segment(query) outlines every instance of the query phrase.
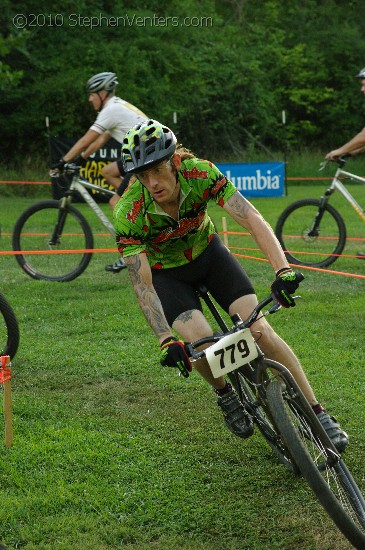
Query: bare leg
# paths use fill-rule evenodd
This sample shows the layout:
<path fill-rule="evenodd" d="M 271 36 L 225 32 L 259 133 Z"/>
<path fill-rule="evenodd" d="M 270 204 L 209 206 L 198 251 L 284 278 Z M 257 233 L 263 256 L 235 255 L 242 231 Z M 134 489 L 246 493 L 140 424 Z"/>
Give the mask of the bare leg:
<path fill-rule="evenodd" d="M 279 337 L 266 320 L 264 317 L 255 322 L 251 329 L 252 333 L 257 338 L 259 332 L 259 344 L 266 357 L 281 363 L 288 368 L 304 394 L 306 398 L 311 405 L 318 403 L 313 391 L 296 355 L 286 342 Z M 238 313 L 243 320 L 248 317 L 252 310 L 257 304 L 257 299 L 255 295 L 249 295 L 240 298 L 234 302 L 230 307 L 229 314 Z"/>
<path fill-rule="evenodd" d="M 117 162 L 113 162 L 106 165 L 102 170 L 102 175 L 109 184 L 117 190 L 121 184 L 122 180 L 117 164 Z M 120 196 L 116 194 L 109 200 L 109 205 L 112 211 L 113 211 L 116 204 L 119 200 Z"/>
<path fill-rule="evenodd" d="M 191 342 L 212 335 L 213 332 L 208 322 L 202 313 L 198 310 L 190 310 L 180 315 L 173 324 L 173 328 L 181 337 L 185 342 Z M 218 378 L 214 378 L 204 357 L 202 359 L 194 363 L 194 367 L 207 382 L 216 389 L 222 389 L 225 385 L 225 379 L 222 377 Z"/>

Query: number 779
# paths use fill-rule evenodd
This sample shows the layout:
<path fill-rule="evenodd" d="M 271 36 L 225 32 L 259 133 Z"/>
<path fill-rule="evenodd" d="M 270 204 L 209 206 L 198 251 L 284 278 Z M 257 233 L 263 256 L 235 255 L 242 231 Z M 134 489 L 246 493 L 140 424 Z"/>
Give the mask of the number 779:
<path fill-rule="evenodd" d="M 227 361 L 232 365 L 238 361 L 248 356 L 250 352 L 250 350 L 246 340 L 242 339 L 237 342 L 231 344 L 224 348 L 218 349 L 214 351 L 214 356 L 219 356 L 221 370 L 222 369 L 226 368 Z"/>

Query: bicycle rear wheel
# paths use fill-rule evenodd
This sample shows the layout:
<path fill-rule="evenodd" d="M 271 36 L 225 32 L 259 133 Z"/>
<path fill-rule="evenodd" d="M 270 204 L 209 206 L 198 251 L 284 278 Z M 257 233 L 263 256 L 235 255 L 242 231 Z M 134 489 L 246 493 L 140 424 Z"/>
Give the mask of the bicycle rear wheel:
<path fill-rule="evenodd" d="M 267 396 L 269 408 L 285 442 L 307 482 L 330 517 L 345 536 L 357 549 L 365 549 L 365 502 L 357 485 L 342 459 L 335 451 L 326 434 L 313 413 L 309 414 L 306 405 L 305 398 L 291 388 L 288 391 L 283 381 L 271 381 L 267 388 Z"/>
<path fill-rule="evenodd" d="M 250 363 L 239 369 L 229 374 L 228 376 L 238 395 L 241 401 L 253 419 L 254 423 L 257 427 L 270 447 L 281 463 L 285 465 L 290 471 L 296 475 L 301 474 L 291 455 L 289 450 L 285 446 L 280 435 L 269 417 L 269 409 L 263 405 L 263 400 L 257 398 L 257 386 L 253 380 L 255 369 Z M 263 363 L 264 367 L 268 369 L 272 367 L 270 360 L 260 359 Z"/>
<path fill-rule="evenodd" d="M 346 228 L 343 220 L 339 213 L 331 205 L 327 204 L 318 227 L 314 230 L 314 224 L 319 211 L 320 200 L 314 199 L 302 199 L 291 204 L 281 214 L 277 222 L 275 232 L 289 262 L 293 264 L 316 267 L 325 267 L 333 263 L 342 252 L 346 242 Z"/>
<path fill-rule="evenodd" d="M 9 355 L 12 359 L 15 355 L 19 344 L 19 329 L 17 319 L 12 308 L 4 296 L 0 292 L 0 317 L 1 315 L 0 324 L 0 355 Z"/>
<path fill-rule="evenodd" d="M 62 282 L 71 281 L 80 275 L 87 268 L 93 253 L 82 251 L 93 249 L 93 236 L 89 224 L 79 211 L 70 205 L 61 211 L 59 200 L 46 200 L 35 204 L 24 211 L 16 222 L 13 233 L 13 250 L 23 252 L 14 256 L 23 270 L 34 279 Z M 56 239 L 54 234 L 57 223 L 60 228 Z M 61 223 L 59 223 L 59 216 L 62 211 L 64 216 Z M 54 244 L 50 244 L 53 239 Z"/>

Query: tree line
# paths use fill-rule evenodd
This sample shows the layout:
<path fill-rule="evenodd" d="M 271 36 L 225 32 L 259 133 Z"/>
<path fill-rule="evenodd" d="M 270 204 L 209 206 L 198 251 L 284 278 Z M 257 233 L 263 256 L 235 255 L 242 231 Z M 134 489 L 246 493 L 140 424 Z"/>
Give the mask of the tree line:
<path fill-rule="evenodd" d="M 44 117 L 49 117 L 51 134 L 78 138 L 93 122 L 95 115 L 88 102 L 84 84 L 92 74 L 104 71 L 116 72 L 119 80 L 118 95 L 137 106 L 150 117 L 160 120 L 173 128 L 181 141 L 200 155 L 213 156 L 218 161 L 238 159 L 256 150 L 282 151 L 284 146 L 295 149 L 309 147 L 330 150 L 348 139 L 363 126 L 363 98 L 355 75 L 365 64 L 365 41 L 362 25 L 365 15 L 365 3 L 361 0 L 340 3 L 335 0 L 197 0 L 149 0 L 136 7 L 135 2 L 120 0 L 64 1 L 61 8 L 52 1 L 41 14 L 38 2 L 31 0 L 15 3 L 5 0 L 1 15 L 0 58 L 0 119 L 3 131 L 0 147 L 3 162 L 37 154 L 47 156 L 47 134 Z"/>

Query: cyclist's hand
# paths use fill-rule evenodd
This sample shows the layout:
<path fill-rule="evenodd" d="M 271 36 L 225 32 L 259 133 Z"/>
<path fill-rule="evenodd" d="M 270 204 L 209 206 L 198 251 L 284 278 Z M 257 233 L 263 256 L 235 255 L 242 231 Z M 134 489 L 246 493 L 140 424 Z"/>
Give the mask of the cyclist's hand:
<path fill-rule="evenodd" d="M 169 367 L 178 368 L 183 376 L 187 378 L 192 369 L 192 366 L 189 358 L 186 352 L 184 342 L 174 337 L 170 337 L 161 342 L 161 348 L 160 361 L 161 365 Z"/>
<path fill-rule="evenodd" d="M 290 296 L 296 291 L 299 286 L 299 284 L 304 278 L 302 273 L 293 271 L 291 268 L 284 268 L 279 270 L 276 274 L 276 278 L 271 286 L 271 290 L 275 298 L 283 308 L 295 307 L 295 300 Z"/>
<path fill-rule="evenodd" d="M 62 157 L 60 160 L 56 162 L 51 165 L 51 170 L 57 170 L 60 172 L 62 172 L 65 164 L 66 164 L 66 162 Z"/>
<path fill-rule="evenodd" d="M 344 156 L 344 155 L 341 151 L 341 149 L 335 149 L 337 150 L 330 151 L 325 157 L 326 160 L 329 161 L 335 161 Z"/>

